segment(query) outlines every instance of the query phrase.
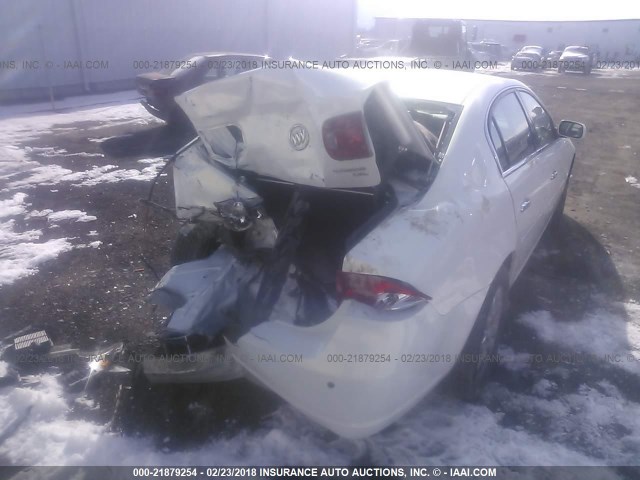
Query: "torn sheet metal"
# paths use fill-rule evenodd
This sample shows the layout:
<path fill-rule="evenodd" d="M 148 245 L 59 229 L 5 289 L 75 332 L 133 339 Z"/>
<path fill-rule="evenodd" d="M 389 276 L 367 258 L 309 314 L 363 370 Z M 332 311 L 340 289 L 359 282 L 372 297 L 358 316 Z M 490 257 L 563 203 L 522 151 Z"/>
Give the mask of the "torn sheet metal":
<path fill-rule="evenodd" d="M 176 101 L 192 121 L 211 158 L 231 168 L 245 170 L 295 184 L 331 188 L 360 188 L 376 186 L 382 182 L 369 132 L 365 132 L 370 154 L 363 158 L 337 160 L 331 157 L 325 146 L 323 129 L 327 121 L 346 114 L 363 113 L 365 104 L 371 96 L 375 96 L 392 128 L 391 133 L 403 147 L 429 158 L 431 154 L 417 131 L 407 110 L 380 78 L 365 76 L 359 79 L 332 71 L 256 70 L 218 81 L 205 84 L 176 97 Z M 228 125 L 241 132 L 242 140 L 234 143 Z"/>
<path fill-rule="evenodd" d="M 258 287 L 256 280 L 260 272 L 260 265 L 254 262 L 242 261 L 232 254 L 228 248 L 221 247 L 208 258 L 175 266 L 163 277 L 150 296 L 151 303 L 163 305 L 174 311 L 167 326 L 167 336 L 181 336 L 187 334 L 215 335 L 238 316 L 249 298 L 254 295 Z"/>
<path fill-rule="evenodd" d="M 241 199 L 251 205 L 257 205 L 261 203 L 260 197 L 252 190 L 243 184 L 240 178 L 236 178 L 214 161 L 210 160 L 202 142 L 198 141 L 178 154 L 173 169 L 175 198 L 178 218 L 184 219 L 206 221 L 223 222 L 214 204 L 232 199 Z"/>

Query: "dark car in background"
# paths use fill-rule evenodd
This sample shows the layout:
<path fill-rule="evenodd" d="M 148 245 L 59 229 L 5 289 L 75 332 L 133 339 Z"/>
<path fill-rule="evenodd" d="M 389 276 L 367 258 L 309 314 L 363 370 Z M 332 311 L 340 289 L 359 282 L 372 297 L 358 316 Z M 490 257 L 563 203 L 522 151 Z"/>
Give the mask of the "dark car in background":
<path fill-rule="evenodd" d="M 138 91 L 144 98 L 140 103 L 153 115 L 173 126 L 191 125 L 189 121 L 175 102 L 174 97 L 202 84 L 261 67 L 264 60 L 269 57 L 254 54 L 210 52 L 210 53 L 192 54 L 179 61 L 164 62 L 168 68 L 160 71 L 141 74 L 136 77 L 136 86 Z"/>
<path fill-rule="evenodd" d="M 570 46 L 565 48 L 558 61 L 558 72 L 561 73 L 568 71 L 578 71 L 586 74 L 590 74 L 594 63 L 594 55 L 592 50 L 587 46 Z"/>
<path fill-rule="evenodd" d="M 539 46 L 523 46 L 513 57 L 511 63 L 511 70 L 536 70 L 543 67 L 543 61 L 545 57 L 545 51 L 543 47 Z"/>

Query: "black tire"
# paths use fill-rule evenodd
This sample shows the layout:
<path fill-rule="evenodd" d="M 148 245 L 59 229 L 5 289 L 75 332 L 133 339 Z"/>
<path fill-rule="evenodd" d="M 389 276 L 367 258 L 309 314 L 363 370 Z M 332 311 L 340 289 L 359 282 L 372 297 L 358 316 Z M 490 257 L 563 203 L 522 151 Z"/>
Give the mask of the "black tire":
<path fill-rule="evenodd" d="M 215 229 L 206 225 L 198 224 L 190 224 L 183 227 L 178 234 L 173 246 L 171 254 L 171 264 L 175 266 L 187 262 L 205 258 L 215 251 L 219 245 L 215 236 Z"/>
<path fill-rule="evenodd" d="M 503 268 L 492 284 L 481 308 L 454 372 L 454 387 L 458 395 L 464 400 L 471 402 L 478 400 L 484 385 L 496 363 L 495 356 L 502 329 L 502 323 L 508 300 L 508 284 L 506 276 L 506 270 Z"/>

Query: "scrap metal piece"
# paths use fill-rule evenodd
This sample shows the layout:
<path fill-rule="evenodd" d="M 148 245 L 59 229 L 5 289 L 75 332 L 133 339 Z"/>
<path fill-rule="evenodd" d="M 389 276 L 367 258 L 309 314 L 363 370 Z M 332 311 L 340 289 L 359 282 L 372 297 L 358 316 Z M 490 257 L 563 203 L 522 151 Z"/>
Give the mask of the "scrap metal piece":
<path fill-rule="evenodd" d="M 244 295 L 250 295 L 260 271 L 259 264 L 241 260 L 232 254 L 228 247 L 220 247 L 208 258 L 174 266 L 160 281 L 150 295 L 150 302 L 166 306 L 174 310 L 167 327 L 168 337 L 189 334 L 200 334 L 206 336 L 214 336 L 234 319 L 237 311 L 250 302 Z"/>
<path fill-rule="evenodd" d="M 36 332 L 18 337 L 14 338 L 14 347 L 16 351 L 21 350 L 27 349 L 32 347 L 36 347 L 49 348 L 53 346 L 53 342 L 49 338 L 46 331 L 42 330 Z"/>
<path fill-rule="evenodd" d="M 89 357 L 89 368 L 91 373 L 98 372 L 110 371 L 114 373 L 127 372 L 130 370 L 129 369 L 116 365 L 117 359 L 124 353 L 124 343 L 119 342 L 96 354 Z"/>

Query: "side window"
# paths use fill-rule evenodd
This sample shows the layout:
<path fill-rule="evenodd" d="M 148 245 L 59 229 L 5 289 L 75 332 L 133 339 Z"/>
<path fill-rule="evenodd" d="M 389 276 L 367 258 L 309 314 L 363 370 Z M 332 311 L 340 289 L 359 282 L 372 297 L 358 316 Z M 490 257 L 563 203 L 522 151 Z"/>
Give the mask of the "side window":
<path fill-rule="evenodd" d="M 505 163 L 510 167 L 518 163 L 535 150 L 535 140 L 529 126 L 527 118 L 515 93 L 509 93 L 496 101 L 492 109 L 492 116 L 503 143 L 503 147 L 506 153 Z M 494 143 L 497 151 L 499 147 Z"/>
<path fill-rule="evenodd" d="M 509 167 L 509 164 L 504 147 L 504 145 L 496 127 L 492 116 L 489 122 L 489 131 L 491 139 L 494 145 L 497 152 L 502 171 L 506 171 Z"/>
<path fill-rule="evenodd" d="M 541 147 L 551 143 L 556 137 L 555 130 L 551 118 L 534 97 L 525 92 L 518 92 L 531 121 L 533 129 L 538 141 L 538 146 Z"/>

